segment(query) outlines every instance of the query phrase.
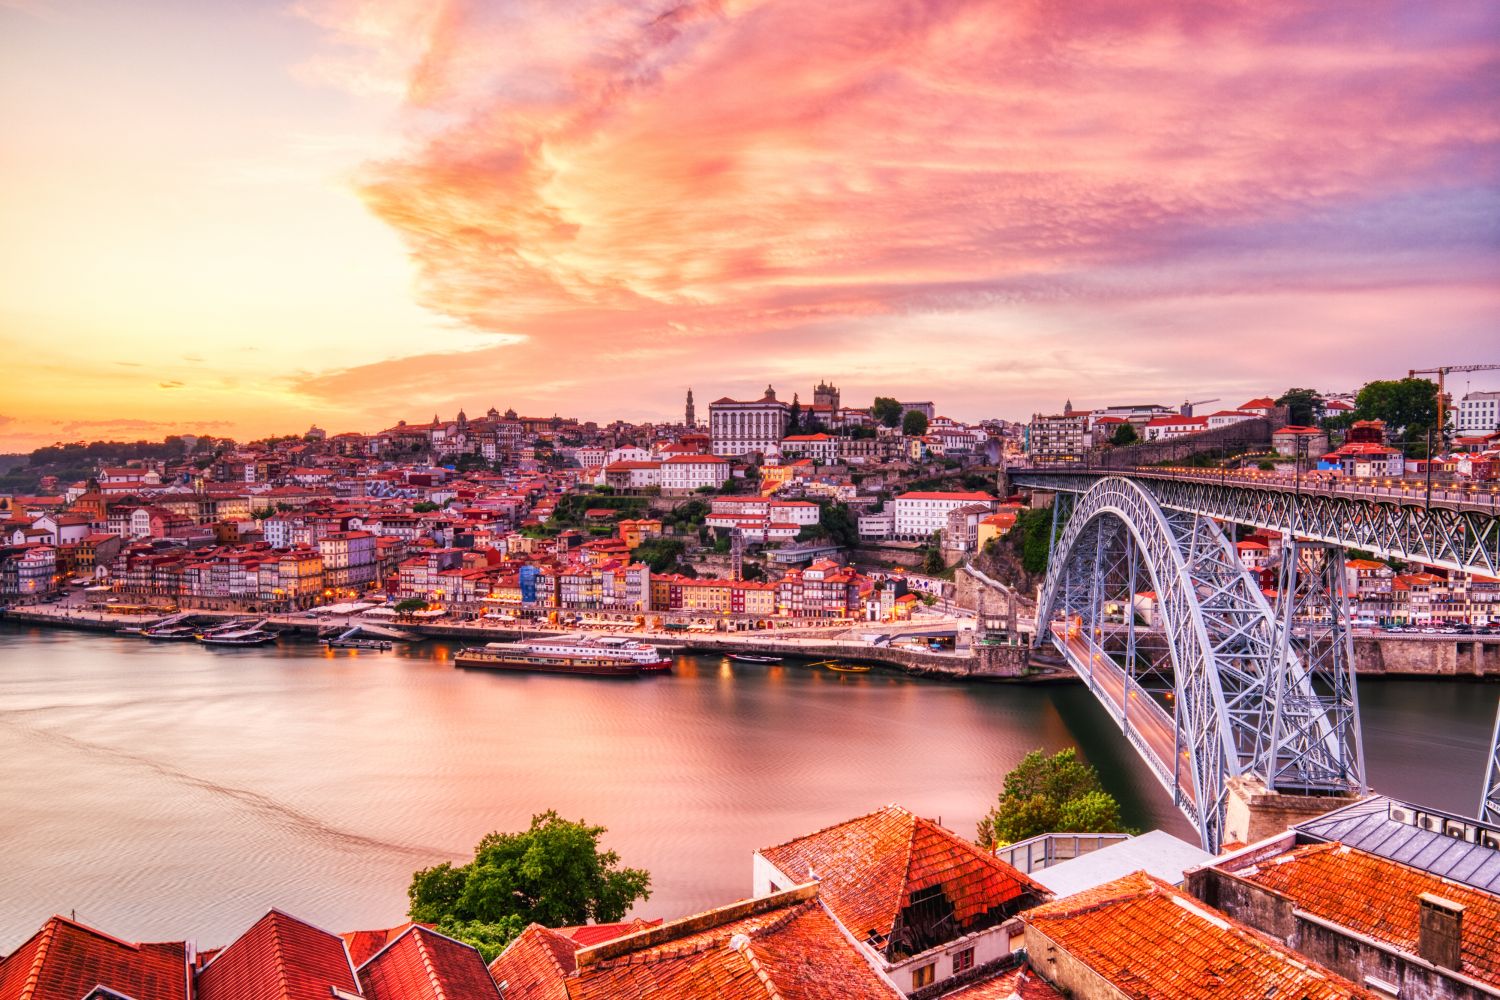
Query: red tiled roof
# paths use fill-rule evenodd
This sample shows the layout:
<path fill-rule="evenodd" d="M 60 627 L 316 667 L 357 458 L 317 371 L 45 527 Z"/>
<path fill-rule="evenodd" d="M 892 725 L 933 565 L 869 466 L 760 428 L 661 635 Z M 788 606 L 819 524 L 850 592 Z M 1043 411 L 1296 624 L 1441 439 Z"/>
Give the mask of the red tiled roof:
<path fill-rule="evenodd" d="M 343 939 L 276 910 L 272 910 L 221 952 L 198 973 L 198 1000 L 328 1000 L 331 987 L 357 994 L 358 987 Z"/>
<path fill-rule="evenodd" d="M 57 915 L 46 921 L 39 931 L 0 962 L 0 1000 L 79 1000 L 93 987 L 101 985 L 138 1000 L 186 1000 L 188 975 L 186 949 L 183 943 L 130 944 Z"/>
<path fill-rule="evenodd" d="M 914 893 L 939 884 L 954 908 L 954 921 L 964 928 L 991 910 L 1017 901 L 1028 894 L 1046 898 L 1047 890 L 1017 870 L 950 831 L 893 804 L 878 811 L 758 852 L 792 882 L 820 881 L 820 895 L 846 928 L 862 940 L 872 932 L 888 937 Z"/>
<path fill-rule="evenodd" d="M 567 938 L 581 948 L 593 946 L 629 934 L 659 926 L 664 922 L 662 918 L 651 920 L 637 918 L 626 922 L 580 925 L 555 928 L 554 932 Z"/>
<path fill-rule="evenodd" d="M 1375 995 L 1291 952 L 1142 871 L 1047 904 L 1023 914 L 1024 921 L 1101 978 L 1130 995 L 1162 1000 L 1203 1000 L 1236 997 L 1294 997 L 1303 1000 L 1376 1000 Z"/>
<path fill-rule="evenodd" d="M 941 1000 L 1064 1000 L 1064 996 L 1031 969 L 1021 966 L 943 994 Z"/>
<path fill-rule="evenodd" d="M 379 951 L 398 938 L 413 925 L 410 921 L 391 928 L 348 932 L 341 934 L 349 953 L 351 962 L 358 968 Z"/>
<path fill-rule="evenodd" d="M 501 995 L 478 951 L 474 947 L 423 927 L 413 926 L 358 969 L 366 1000 L 500 1000 Z"/>
<path fill-rule="evenodd" d="M 580 945 L 559 933 L 533 923 L 490 964 L 489 971 L 495 983 L 505 983 L 505 1000 L 570 1000 L 566 980 L 576 971 L 575 954 Z"/>
<path fill-rule="evenodd" d="M 1306 912 L 1413 954 L 1418 952 L 1419 896 L 1427 892 L 1464 906 L 1461 972 L 1494 986 L 1500 986 L 1500 897 L 1381 857 L 1334 843 L 1299 847 L 1262 864 L 1231 873 L 1236 877 L 1282 896 Z"/>
<path fill-rule="evenodd" d="M 629 997 L 650 997 L 654 1000 L 766 1000 L 773 997 L 782 1000 L 900 1000 L 901 994 L 872 968 L 817 898 L 816 887 L 806 887 L 696 915 L 578 953 L 579 974 L 568 986 L 571 1000 L 616 1000 Z"/>

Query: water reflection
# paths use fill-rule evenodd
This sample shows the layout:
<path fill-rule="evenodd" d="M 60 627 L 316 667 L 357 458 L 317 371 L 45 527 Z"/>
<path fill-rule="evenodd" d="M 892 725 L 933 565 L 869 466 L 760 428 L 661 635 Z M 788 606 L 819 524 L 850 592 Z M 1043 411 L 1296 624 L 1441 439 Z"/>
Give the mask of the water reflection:
<path fill-rule="evenodd" d="M 674 675 L 627 682 L 454 670 L 450 642 L 374 651 L 330 650 L 310 643 L 235 650 L 0 628 L 0 840 L 8 850 L 0 881 L 0 953 L 10 949 L 53 912 L 76 908 L 81 917 L 134 940 L 192 934 L 205 946 L 223 942 L 273 904 L 338 929 L 394 923 L 401 917 L 412 869 L 466 853 L 488 830 L 523 827 L 532 813 L 551 807 L 610 827 L 607 841 L 629 863 L 653 871 L 656 891 L 641 913 L 671 917 L 746 895 L 751 851 L 896 801 L 968 834 L 993 801 L 1004 774 L 1029 748 L 1078 745 L 1122 802 L 1127 823 L 1192 835 L 1149 774 L 1082 687 L 1005 687 L 918 681 L 890 673 L 840 674 L 799 664 L 743 664 L 717 656 L 678 656 Z M 1376 783 L 1448 808 L 1472 808 L 1497 688 L 1458 683 L 1362 684 L 1367 746 Z"/>

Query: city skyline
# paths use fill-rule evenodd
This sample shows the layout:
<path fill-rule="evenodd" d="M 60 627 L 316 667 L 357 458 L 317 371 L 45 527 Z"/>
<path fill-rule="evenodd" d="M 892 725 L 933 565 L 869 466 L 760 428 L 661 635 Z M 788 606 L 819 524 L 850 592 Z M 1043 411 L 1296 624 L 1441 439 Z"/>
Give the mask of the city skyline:
<path fill-rule="evenodd" d="M 943 413 L 966 421 L 1138 398 L 1166 404 L 1218 396 L 1230 405 L 1298 383 L 1332 391 L 1434 365 L 1484 359 L 1500 309 L 1493 72 L 1498 14 L 1485 3 L 1326 4 L 1311 14 L 1292 4 L 989 6 L 855 2 L 816 11 L 774 0 L 675 5 L 429 3 L 323 0 L 258 5 L 12 0 L 0 3 L 0 86 L 12 140 L 0 165 L 0 216 L 8 220 L 0 310 L 11 375 L 0 413 L 0 451 L 81 438 L 151 438 L 184 430 L 247 438 L 319 424 L 337 432 L 492 406 L 593 418 L 677 420 L 689 384 L 702 402 L 774 383 L 788 395 L 827 375 L 855 405 L 876 394 L 937 400 Z"/>

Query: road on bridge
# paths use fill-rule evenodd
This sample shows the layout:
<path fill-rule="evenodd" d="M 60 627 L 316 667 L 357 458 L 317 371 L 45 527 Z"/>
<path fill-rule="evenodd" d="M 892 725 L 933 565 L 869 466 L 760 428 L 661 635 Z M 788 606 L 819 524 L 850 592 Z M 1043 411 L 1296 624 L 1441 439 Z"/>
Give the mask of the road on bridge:
<path fill-rule="evenodd" d="M 1123 719 L 1155 759 L 1153 769 L 1159 779 L 1170 786 L 1165 775 L 1173 773 L 1184 802 L 1191 804 L 1194 798 L 1191 776 L 1186 765 L 1186 750 L 1176 753 L 1175 724 L 1172 716 L 1135 683 L 1130 684 L 1128 714 L 1125 709 L 1127 680 L 1122 669 L 1088 637 L 1078 632 L 1070 636 L 1063 623 L 1053 623 L 1051 629 L 1054 641 L 1076 673 L 1089 685 L 1116 721 Z"/>

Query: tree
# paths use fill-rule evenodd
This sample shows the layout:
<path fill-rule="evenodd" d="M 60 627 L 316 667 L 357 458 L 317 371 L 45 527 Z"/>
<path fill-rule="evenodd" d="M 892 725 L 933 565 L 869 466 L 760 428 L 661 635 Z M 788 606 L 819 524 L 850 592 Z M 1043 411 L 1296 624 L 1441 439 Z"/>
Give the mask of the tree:
<path fill-rule="evenodd" d="M 1289 411 L 1288 418 L 1290 424 L 1302 426 L 1314 426 L 1324 411 L 1324 402 L 1320 393 L 1315 390 L 1303 388 L 1291 388 L 1274 401 L 1277 406 L 1287 406 Z"/>
<path fill-rule="evenodd" d="M 988 850 L 1048 832 L 1122 832 L 1118 802 L 1103 789 L 1095 769 L 1077 758 L 1075 749 L 1067 748 L 1049 757 L 1040 750 L 1032 750 L 1007 775 L 996 806 L 977 824 L 977 843 Z"/>
<path fill-rule="evenodd" d="M 924 574 L 932 576 L 942 573 L 946 567 L 946 563 L 942 555 L 941 546 L 941 532 L 934 532 L 930 538 L 929 542 L 924 551 L 921 569 Z"/>
<path fill-rule="evenodd" d="M 905 436 L 920 436 L 926 434 L 928 427 L 928 420 L 924 412 L 916 410 L 911 410 L 906 412 L 902 420 L 902 431 Z"/>
<path fill-rule="evenodd" d="M 476 946 L 489 962 L 531 921 L 552 927 L 622 920 L 633 903 L 650 897 L 650 874 L 642 869 L 620 868 L 617 852 L 599 850 L 599 840 L 606 828 L 563 819 L 553 810 L 533 816 L 528 830 L 517 833 L 492 832 L 480 841 L 471 862 L 456 866 L 448 862 L 415 872 L 409 888 L 409 916 L 413 921 L 437 923 L 440 931 Z"/>
<path fill-rule="evenodd" d="M 413 504 L 411 509 L 415 513 L 423 513 L 436 511 L 441 509 L 440 505 L 434 502 L 428 501 L 420 501 Z"/>
<path fill-rule="evenodd" d="M 871 408 L 872 416 L 884 426 L 890 428 L 894 428 L 900 425 L 902 418 L 902 407 L 900 402 L 894 398 L 876 396 Z"/>
<path fill-rule="evenodd" d="M 1377 380 L 1366 384 L 1357 395 L 1355 412 L 1358 419 L 1380 419 L 1393 434 L 1410 436 L 1420 436 L 1437 423 L 1437 400 L 1436 385 L 1428 379 L 1406 378 L 1398 380 Z"/>
<path fill-rule="evenodd" d="M 428 602 L 419 598 L 409 598 L 399 602 L 393 606 L 393 610 L 399 615 L 404 615 L 423 610 L 428 609 Z"/>
<path fill-rule="evenodd" d="M 788 434 L 795 434 L 800 432 L 802 417 L 802 410 L 796 394 L 794 392 L 794 399 L 789 412 L 789 419 L 787 431 Z"/>
<path fill-rule="evenodd" d="M 1121 447 L 1136 444 L 1139 440 L 1139 436 L 1131 422 L 1125 421 L 1118 426 L 1110 438 L 1111 444 Z"/>

